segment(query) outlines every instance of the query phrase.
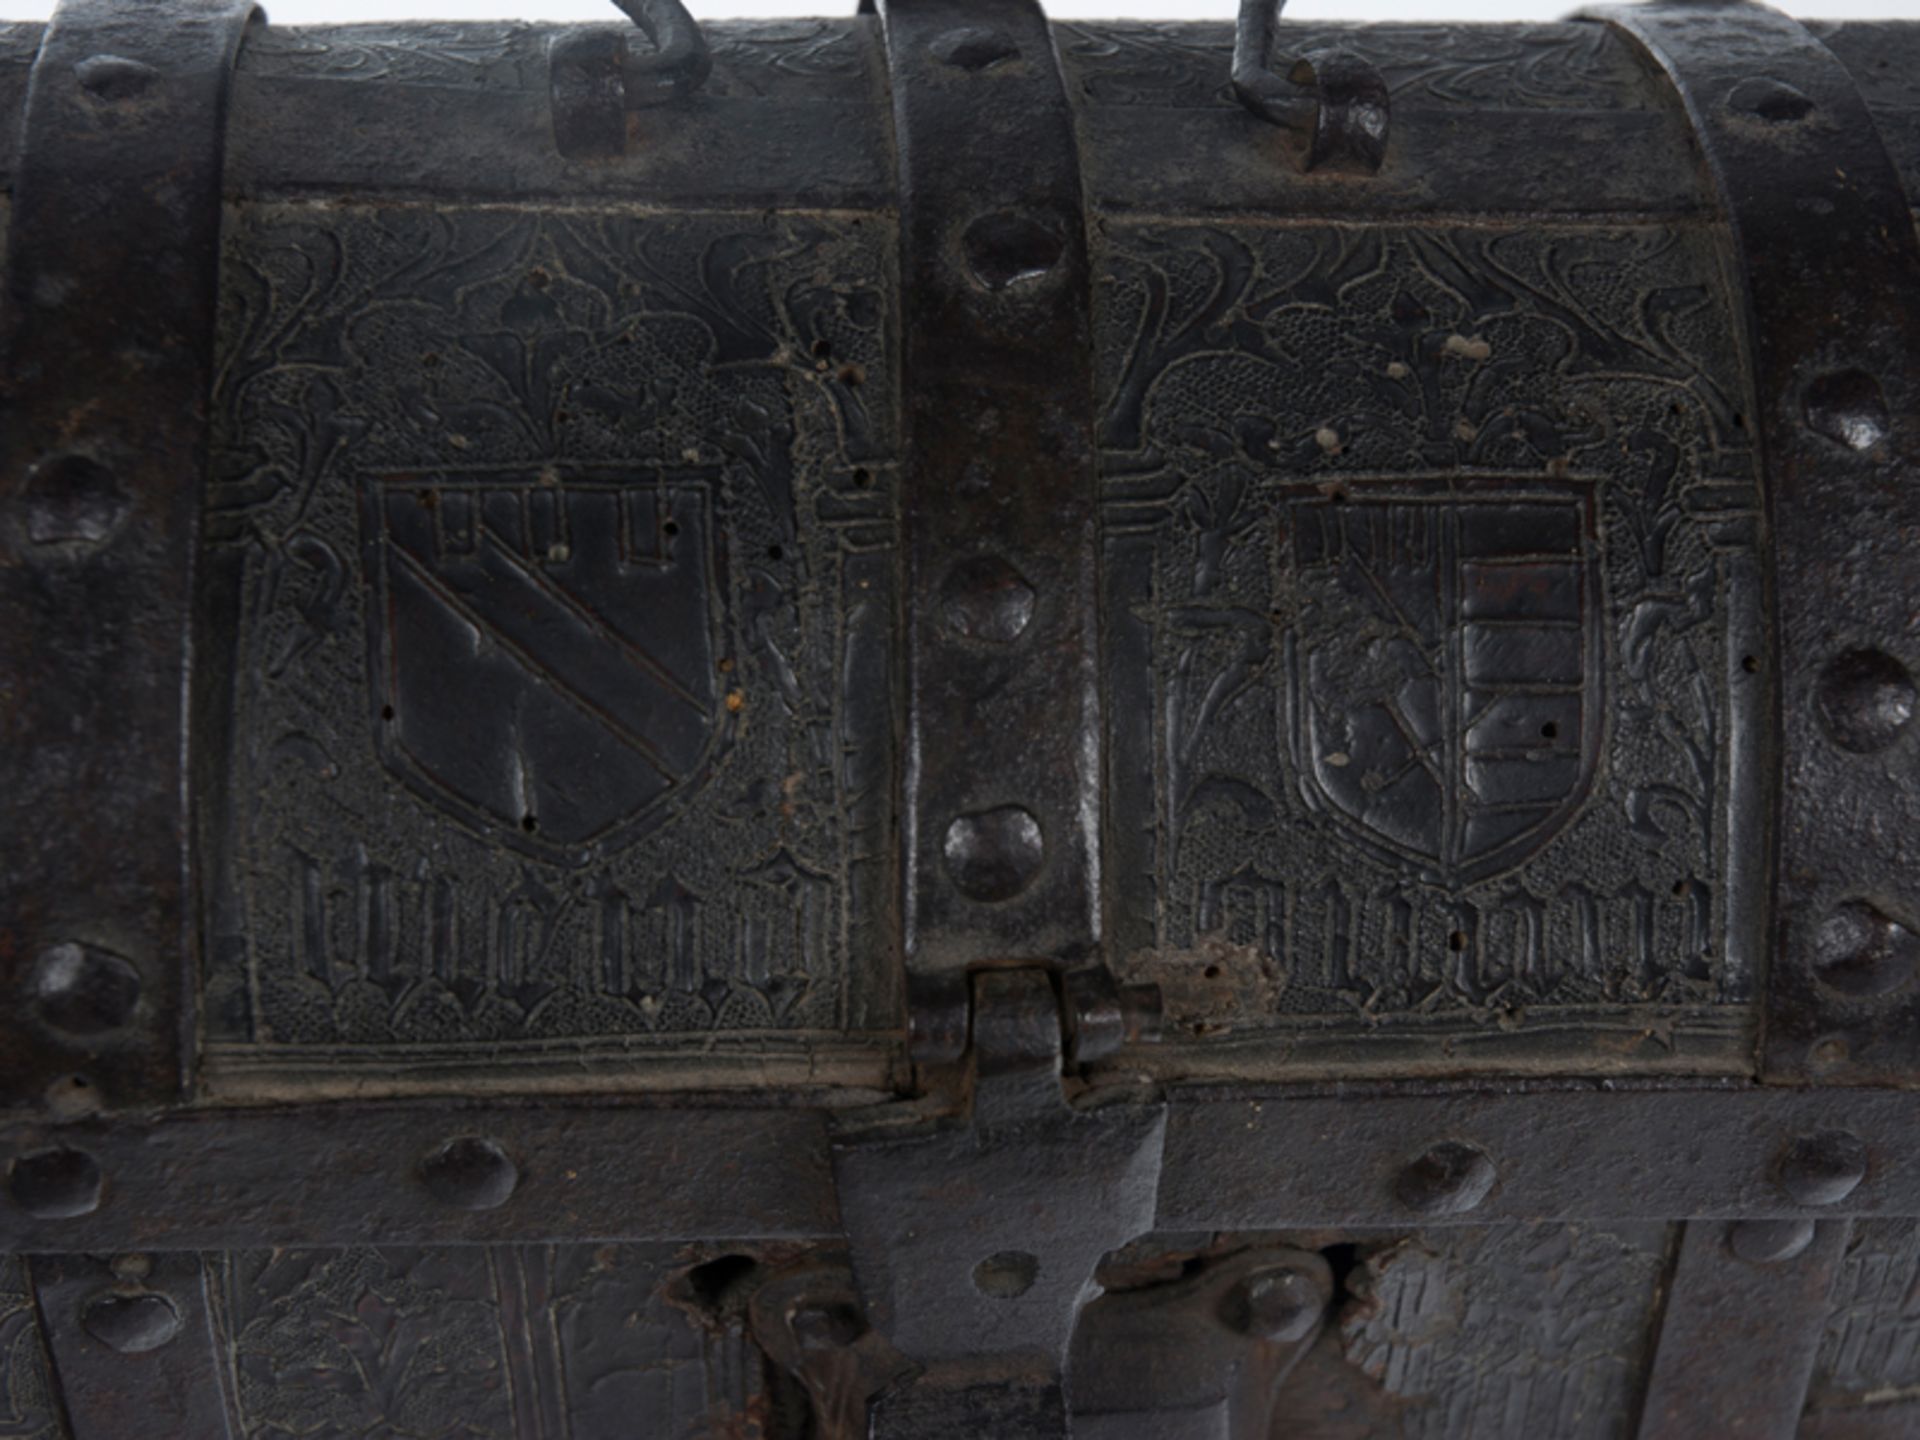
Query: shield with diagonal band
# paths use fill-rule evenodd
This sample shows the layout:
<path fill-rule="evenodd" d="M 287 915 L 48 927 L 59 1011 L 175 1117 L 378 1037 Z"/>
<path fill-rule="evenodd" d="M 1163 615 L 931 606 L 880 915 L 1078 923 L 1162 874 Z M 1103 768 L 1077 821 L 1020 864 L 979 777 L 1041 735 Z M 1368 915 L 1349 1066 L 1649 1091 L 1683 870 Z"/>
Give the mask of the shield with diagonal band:
<path fill-rule="evenodd" d="M 1296 774 L 1306 800 L 1371 848 L 1439 882 L 1458 887 L 1511 868 L 1536 852 L 1576 813 L 1589 791 L 1600 751 L 1603 631 L 1591 487 L 1575 483 L 1449 477 L 1428 482 L 1356 482 L 1335 493 L 1308 492 L 1287 505 L 1287 540 L 1298 621 L 1289 636 L 1287 737 Z"/>
<path fill-rule="evenodd" d="M 486 826 L 516 847 L 552 858 L 581 858 L 628 837 L 703 779 L 728 729 L 721 674 L 727 601 L 716 570 L 712 478 L 693 474 L 517 470 L 368 476 L 362 490 L 366 569 L 376 598 L 367 611 L 375 730 L 384 763 L 416 792 L 469 823 Z"/>

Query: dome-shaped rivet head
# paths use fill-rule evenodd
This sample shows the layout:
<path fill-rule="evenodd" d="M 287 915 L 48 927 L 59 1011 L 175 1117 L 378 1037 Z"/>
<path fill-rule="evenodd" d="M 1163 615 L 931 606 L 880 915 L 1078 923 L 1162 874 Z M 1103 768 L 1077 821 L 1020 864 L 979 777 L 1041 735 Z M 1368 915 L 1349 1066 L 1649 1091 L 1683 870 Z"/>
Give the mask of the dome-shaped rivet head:
<path fill-rule="evenodd" d="M 1278 1266 L 1249 1274 L 1226 1298 L 1227 1320 L 1243 1333 L 1274 1342 L 1285 1343 L 1302 1339 L 1316 1327 L 1330 1297 L 1311 1275 L 1290 1266 Z"/>
<path fill-rule="evenodd" d="M 1920 699 L 1913 677 L 1903 664 L 1881 651 L 1857 648 L 1838 655 L 1823 668 L 1817 680 L 1816 701 L 1819 717 L 1828 736 L 1841 748 L 1857 753 L 1873 753 L 1890 746 L 1901 736 L 1913 718 Z"/>
<path fill-rule="evenodd" d="M 1015 211 L 1000 211 L 981 216 L 970 223 L 962 235 L 962 250 L 970 276 L 982 287 L 995 293 L 1042 280 L 1058 265 L 1065 252 L 1065 243 L 1059 231 L 1032 217 Z"/>
<path fill-rule="evenodd" d="M 1811 958 L 1814 972 L 1821 983 L 1840 994 L 1863 998 L 1885 995 L 1906 985 L 1920 966 L 1920 935 L 1867 900 L 1854 898 L 1836 905 L 1814 932 Z"/>
<path fill-rule="evenodd" d="M 82 1324 L 89 1335 L 115 1351 L 126 1354 L 144 1353 L 164 1346 L 178 1334 L 182 1324 L 177 1309 L 166 1296 L 153 1293 L 126 1294 L 110 1293 L 91 1299 L 82 1315 Z"/>
<path fill-rule="evenodd" d="M 1044 840 L 1038 821 L 1028 810 L 1018 806 L 1005 806 L 961 816 L 951 822 L 944 838 L 943 854 L 950 875 L 957 888 L 968 897 L 985 902 L 1007 901 L 1021 892 L 1037 874 L 1045 857 Z"/>
<path fill-rule="evenodd" d="M 1463 1213 L 1477 1207 L 1489 1193 L 1498 1175 L 1490 1158 L 1476 1146 L 1460 1141 L 1444 1141 L 1431 1148 L 1402 1171 L 1395 1184 L 1395 1196 L 1409 1209 L 1419 1214 L 1435 1216 Z"/>
<path fill-rule="evenodd" d="M 27 541 L 35 547 L 51 547 L 55 553 L 86 554 L 96 550 L 112 537 L 131 511 L 131 501 L 113 470 L 87 455 L 69 452 L 48 456 L 34 465 L 26 478 L 21 495 Z"/>
<path fill-rule="evenodd" d="M 968 640 L 998 644 L 1009 644 L 1025 631 L 1033 618 L 1036 602 L 1036 592 L 1015 567 L 999 556 L 974 556 L 955 564 L 940 588 L 941 617 L 952 633 Z"/>
<path fill-rule="evenodd" d="M 1740 81 L 1728 92 L 1726 102 L 1729 108 L 1737 113 L 1774 125 L 1792 124 L 1804 119 L 1816 108 L 1813 100 L 1795 86 L 1770 77 L 1750 77 Z"/>
<path fill-rule="evenodd" d="M 41 1150 L 17 1157 L 9 1168 L 8 1190 L 15 1203 L 27 1213 L 41 1219 L 65 1219 L 89 1214 L 99 1206 L 103 1184 L 102 1172 L 92 1156 L 83 1151 L 62 1146 Z"/>
<path fill-rule="evenodd" d="M 1807 1249 L 1815 1235 L 1815 1222 L 1805 1219 L 1752 1219 L 1736 1222 L 1728 1232 L 1728 1245 L 1732 1252 L 1741 1259 L 1757 1265 L 1782 1263 L 1797 1257 Z"/>
<path fill-rule="evenodd" d="M 511 1198 L 520 1180 L 518 1168 L 500 1145 L 485 1137 L 467 1136 L 453 1138 L 429 1153 L 421 1163 L 421 1177 L 428 1190 L 444 1204 L 471 1212 L 495 1209 Z"/>
<path fill-rule="evenodd" d="M 1783 1190 L 1798 1203 L 1808 1205 L 1832 1205 L 1848 1197 L 1859 1185 L 1866 1175 L 1868 1156 L 1866 1146 L 1857 1136 L 1842 1130 L 1828 1130 L 1796 1138 L 1786 1147 L 1777 1164 L 1777 1178 Z"/>
<path fill-rule="evenodd" d="M 987 26 L 963 26 L 945 32 L 937 37 L 930 46 L 931 53 L 944 64 L 970 72 L 980 72 L 1018 57 L 1020 52 L 1017 43 L 1003 31 Z"/>
<path fill-rule="evenodd" d="M 113 103 L 122 103 L 136 99 L 150 90 L 160 77 L 159 69 L 144 62 L 117 55 L 102 53 L 84 59 L 74 66 L 74 74 L 82 89 L 97 100 Z"/>
<path fill-rule="evenodd" d="M 65 941 L 48 947 L 39 954 L 28 977 L 27 996 L 36 1015 L 51 1027 L 77 1035 L 101 1034 L 124 1027 L 133 1017 L 141 994 L 141 975 L 126 959 L 98 947 Z"/>
<path fill-rule="evenodd" d="M 803 1302 L 789 1317 L 789 1327 L 795 1339 L 803 1350 L 819 1351 L 840 1349 L 852 1344 L 865 1333 L 866 1326 L 857 1308 L 845 1301 Z"/>
<path fill-rule="evenodd" d="M 1858 452 L 1868 450 L 1887 436 L 1892 420 L 1882 387 L 1875 377 L 1856 368 L 1823 374 L 1808 385 L 1804 395 L 1803 413 L 1810 429 L 1835 443 Z"/>

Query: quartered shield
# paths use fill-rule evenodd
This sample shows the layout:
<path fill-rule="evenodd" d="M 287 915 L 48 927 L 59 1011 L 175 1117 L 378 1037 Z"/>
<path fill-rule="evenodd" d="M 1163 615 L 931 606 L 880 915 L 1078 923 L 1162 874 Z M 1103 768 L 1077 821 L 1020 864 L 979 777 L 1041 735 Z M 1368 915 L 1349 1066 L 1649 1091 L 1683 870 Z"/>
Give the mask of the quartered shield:
<path fill-rule="evenodd" d="M 1286 520 L 1299 619 L 1289 641 L 1288 736 L 1304 797 L 1369 848 L 1449 887 L 1468 884 L 1517 866 L 1563 828 L 1589 794 L 1600 750 L 1603 676 L 1602 610 L 1591 487 L 1516 479 L 1449 479 L 1410 486 L 1400 481 L 1358 482 L 1330 495 L 1317 490 L 1292 502 Z"/>

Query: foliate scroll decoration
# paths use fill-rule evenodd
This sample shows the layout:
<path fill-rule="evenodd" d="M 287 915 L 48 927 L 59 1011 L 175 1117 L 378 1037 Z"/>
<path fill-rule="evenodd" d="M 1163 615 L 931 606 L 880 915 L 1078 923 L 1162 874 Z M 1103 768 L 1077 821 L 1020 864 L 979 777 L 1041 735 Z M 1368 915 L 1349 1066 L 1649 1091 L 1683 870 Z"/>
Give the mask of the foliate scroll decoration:
<path fill-rule="evenodd" d="M 434 1440 L 563 1440 L 566 1436 L 627 1433 L 641 1416 L 648 1435 L 759 1434 L 753 1418 L 768 1413 L 764 1363 L 742 1327 L 703 1328 L 667 1298 L 673 1258 L 668 1247 L 608 1246 L 245 1252 L 223 1258 L 223 1325 L 236 1372 L 237 1435 L 249 1440 L 315 1435 L 358 1437 L 417 1436 Z"/>
<path fill-rule="evenodd" d="M 888 925 L 884 817 L 891 780 L 892 409 L 883 299 L 892 237 L 855 219 L 681 216 L 279 205 L 238 210 L 228 224 L 215 473 L 206 538 L 208 604 L 232 615 L 227 810 L 206 820 L 220 858 L 205 1010 L 214 1047 L 242 1056 L 317 1046 L 423 1064 L 479 1041 L 510 1064 L 557 1040 L 852 1031 L 884 1026 L 892 989 L 875 981 Z"/>
<path fill-rule="evenodd" d="M 0 68 L 29 69 L 38 53 L 44 26 L 29 23 L 0 23 Z"/>
<path fill-rule="evenodd" d="M 1650 105 L 1648 89 L 1619 41 L 1601 27 L 1571 23 L 1499 26 L 1331 26 L 1286 22 L 1288 54 L 1332 48 L 1350 49 L 1383 72 L 1396 107 L 1607 110 Z M 1090 104 L 1186 108 L 1234 104 L 1228 79 L 1235 35 L 1232 24 L 1129 22 L 1057 25 L 1063 64 Z"/>
<path fill-rule="evenodd" d="M 37 1308 L 22 1256 L 0 1256 L 0 1435 L 13 1440 L 66 1440 L 67 1433 L 54 1385 Z"/>
<path fill-rule="evenodd" d="M 1121 948 L 1138 974 L 1162 981 L 1191 1033 L 1283 1027 L 1295 1038 L 1397 1033 L 1442 1044 L 1581 1025 L 1597 1037 L 1617 1026 L 1657 1058 L 1691 1036 L 1732 1037 L 1754 981 L 1738 896 L 1754 852 L 1728 830 L 1752 790 L 1753 658 L 1742 650 L 1757 616 L 1754 471 L 1716 268 L 1700 238 L 1675 230 L 1237 228 L 1163 225 L 1117 228 L 1100 294 L 1107 604 Z"/>
<path fill-rule="evenodd" d="M 750 26 L 719 24 L 705 25 L 714 61 L 714 72 L 706 91 L 712 95 L 759 95 L 776 83 L 800 78 L 826 86 L 857 86 L 870 83 L 871 67 L 877 63 L 865 27 L 856 19 L 808 18 L 771 22 L 757 22 Z"/>
<path fill-rule="evenodd" d="M 251 77 L 282 79 L 373 81 L 415 85 L 466 86 L 491 83 L 519 88 L 535 80 L 529 60 L 544 39 L 539 28 L 528 24 L 414 23 L 311 27 L 264 26 L 242 51 L 241 72 Z"/>
<path fill-rule="evenodd" d="M 241 57 L 241 73 L 249 79 L 386 83 L 400 86 L 542 92 L 547 85 L 549 28 L 523 23 L 432 23 L 410 22 L 325 26 L 273 26 L 251 38 Z M 791 93 L 795 81 L 808 82 L 823 94 L 843 94 L 847 85 L 867 86 L 876 62 L 866 25 L 854 18 L 702 24 L 715 67 L 702 92 L 713 98 L 757 97 L 778 86 Z M 0 27 L 0 67 L 9 62 L 15 46 L 25 46 L 23 63 L 30 63 L 37 43 L 37 27 Z M 630 28 L 632 23 L 611 15 L 606 30 Z"/>

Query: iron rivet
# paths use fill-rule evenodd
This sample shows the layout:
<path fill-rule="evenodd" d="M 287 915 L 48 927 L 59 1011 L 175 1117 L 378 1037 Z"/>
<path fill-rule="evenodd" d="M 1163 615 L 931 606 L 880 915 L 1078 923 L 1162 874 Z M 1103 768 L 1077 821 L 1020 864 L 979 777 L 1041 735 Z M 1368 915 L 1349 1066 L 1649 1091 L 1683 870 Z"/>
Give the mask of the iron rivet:
<path fill-rule="evenodd" d="M 421 1177 L 431 1193 L 443 1203 L 463 1210 L 480 1211 L 497 1208 L 510 1198 L 520 1181 L 517 1167 L 498 1143 L 482 1137 L 466 1136 L 451 1139 L 430 1154 L 421 1163 Z"/>
<path fill-rule="evenodd" d="M 1794 86 L 1769 77 L 1750 77 L 1739 82 L 1727 93 L 1726 103 L 1729 108 L 1772 124 L 1787 124 L 1802 120 L 1816 108 L 1813 100 Z"/>
<path fill-rule="evenodd" d="M 123 1027 L 132 1019 L 140 997 L 141 981 L 138 971 L 126 960 L 102 948 L 65 941 L 42 950 L 29 977 L 28 991 L 38 1016 L 50 1026 L 75 1034 L 96 1035 Z"/>
<path fill-rule="evenodd" d="M 26 1212 L 40 1219 L 72 1218 L 92 1213 L 100 1203 L 103 1178 L 97 1162 L 87 1152 L 60 1146 L 16 1157 L 9 1172 L 9 1189 L 13 1199 Z"/>
<path fill-rule="evenodd" d="M 35 546 L 69 546 L 88 550 L 100 546 L 116 531 L 131 505 L 112 470 L 90 457 L 70 452 L 41 459 L 29 473 L 22 491 L 28 541 Z"/>
<path fill-rule="evenodd" d="M 1024 808 L 1012 805 L 960 816 L 951 823 L 945 835 L 943 852 L 950 876 L 961 893 L 983 902 L 1005 901 L 1020 893 L 1038 872 L 1044 858 L 1044 840 L 1037 819 Z"/>
<path fill-rule="evenodd" d="M 1012 211 L 1001 211 L 983 215 L 970 223 L 962 236 L 962 250 L 970 273 L 977 283 L 990 291 L 1003 291 L 1018 284 L 1031 284 L 1047 276 L 1059 263 L 1065 252 L 1065 243 L 1058 232 L 1030 216 Z"/>
<path fill-rule="evenodd" d="M 998 556 L 976 556 L 961 561 L 950 571 L 941 588 L 941 613 L 950 631 L 966 639 L 1003 644 L 1015 640 L 1030 624 L 1036 604 L 1035 590 L 1011 564 Z"/>
<path fill-rule="evenodd" d="M 1808 1058 L 1809 1067 L 1816 1073 L 1830 1073 L 1848 1062 L 1851 1052 L 1850 1044 L 1844 1036 L 1830 1035 L 1819 1039 L 1809 1047 Z"/>
<path fill-rule="evenodd" d="M 74 72 L 81 87 L 98 100 L 119 103 L 137 98 L 150 89 L 159 76 L 159 71 L 154 67 L 138 60 L 111 54 L 97 54 L 74 65 Z"/>
<path fill-rule="evenodd" d="M 1892 421 L 1882 387 L 1875 377 L 1855 368 L 1822 375 L 1810 383 L 1804 395 L 1804 416 L 1811 429 L 1838 444 L 1857 451 L 1869 449 L 1887 436 Z"/>
<path fill-rule="evenodd" d="M 51 1081 L 43 1092 L 42 1098 L 51 1118 L 64 1122 L 80 1119 L 99 1111 L 102 1105 L 100 1091 L 85 1075 L 67 1074 Z"/>
<path fill-rule="evenodd" d="M 1027 1292 L 1034 1284 L 1039 1272 L 1039 1263 L 1035 1255 L 1022 1251 L 1004 1251 L 982 1260 L 973 1271 L 973 1282 L 979 1293 L 994 1299 L 1013 1299 Z"/>
<path fill-rule="evenodd" d="M 1805 1219 L 1751 1219 L 1735 1222 L 1728 1234 L 1729 1249 L 1739 1258 L 1757 1265 L 1780 1263 L 1795 1258 L 1807 1249 L 1815 1235 L 1815 1222 Z"/>
<path fill-rule="evenodd" d="M 1780 1157 L 1777 1173 L 1781 1187 L 1796 1203 L 1819 1206 L 1835 1204 L 1849 1196 L 1865 1178 L 1868 1157 L 1866 1147 L 1858 1137 L 1846 1131 L 1832 1130 L 1795 1138 Z"/>
<path fill-rule="evenodd" d="M 1485 1153 L 1476 1146 L 1456 1141 L 1443 1141 L 1403 1169 L 1395 1184 L 1395 1196 L 1408 1208 L 1423 1215 L 1452 1215 L 1472 1210 L 1488 1195 L 1498 1175 L 1495 1166 Z"/>
<path fill-rule="evenodd" d="M 1820 718 L 1830 738 L 1844 749 L 1863 754 L 1881 751 L 1898 739 L 1912 719 L 1920 696 L 1910 672 L 1899 661 L 1879 650 L 1859 649 L 1841 653 L 1824 667 L 1817 682 L 1816 701 Z"/>
<path fill-rule="evenodd" d="M 95 1298 L 88 1303 L 82 1315 L 82 1325 L 95 1340 L 122 1354 L 140 1354 L 160 1348 L 175 1338 L 181 1327 L 178 1310 L 166 1296 L 153 1293 L 126 1294 L 110 1293 Z"/>
<path fill-rule="evenodd" d="M 1855 899 L 1839 903 L 1820 925 L 1812 941 L 1812 963 L 1819 981 L 1839 993 L 1859 997 L 1882 996 L 1909 983 L 1920 963 L 1920 935 L 1865 900 Z"/>
<path fill-rule="evenodd" d="M 944 33 L 935 39 L 930 48 L 933 55 L 944 63 L 971 72 L 978 72 L 1019 56 L 1020 51 L 1017 44 L 1004 32 L 988 27 L 961 27 Z"/>
<path fill-rule="evenodd" d="M 1276 1342 L 1292 1342 L 1305 1337 L 1315 1327 L 1325 1309 L 1328 1297 L 1309 1275 L 1289 1266 L 1255 1272 L 1244 1279 L 1228 1297 L 1228 1320 L 1243 1333 Z"/>
<path fill-rule="evenodd" d="M 840 1349 L 852 1344 L 865 1332 L 865 1324 L 856 1308 L 845 1302 L 806 1302 L 795 1308 L 789 1318 L 789 1329 L 802 1349 L 815 1351 Z"/>

